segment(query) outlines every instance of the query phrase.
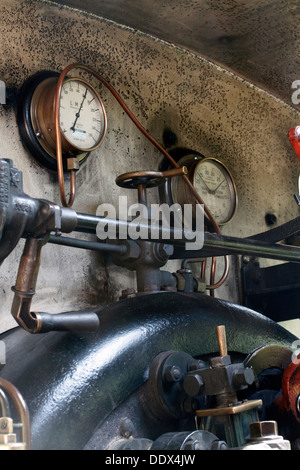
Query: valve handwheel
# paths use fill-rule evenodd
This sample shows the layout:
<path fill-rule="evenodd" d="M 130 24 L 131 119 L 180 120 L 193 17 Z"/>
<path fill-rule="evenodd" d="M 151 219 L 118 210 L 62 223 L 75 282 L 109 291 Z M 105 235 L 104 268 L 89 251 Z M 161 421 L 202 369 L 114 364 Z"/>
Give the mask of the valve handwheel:
<path fill-rule="evenodd" d="M 130 172 L 119 175 L 116 179 L 116 184 L 121 187 L 129 189 L 138 189 L 138 200 L 140 204 L 147 205 L 146 189 L 158 186 L 164 182 L 166 178 L 187 174 L 187 169 L 184 165 L 183 167 L 173 169 L 162 172 L 156 171 L 138 171 Z"/>
<path fill-rule="evenodd" d="M 183 167 L 177 169 L 177 168 L 162 172 L 156 171 L 138 171 L 130 172 L 119 175 L 116 179 L 116 184 L 121 187 L 131 189 L 137 189 L 141 184 L 146 188 L 154 187 L 162 184 L 165 178 L 187 174 L 187 169 L 184 165 Z"/>

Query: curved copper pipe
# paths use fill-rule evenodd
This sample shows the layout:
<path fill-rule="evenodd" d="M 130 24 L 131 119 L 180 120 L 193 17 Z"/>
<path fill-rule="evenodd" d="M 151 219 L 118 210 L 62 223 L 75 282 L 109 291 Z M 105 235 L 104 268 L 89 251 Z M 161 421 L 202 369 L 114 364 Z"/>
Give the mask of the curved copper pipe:
<path fill-rule="evenodd" d="M 210 290 L 216 289 L 222 285 L 225 281 L 228 275 L 229 271 L 229 261 L 228 256 L 224 256 L 224 262 L 225 264 L 223 274 L 219 281 L 217 283 L 206 286 L 207 289 Z M 213 277 L 214 278 L 215 267 L 214 266 Z M 214 280 L 215 279 L 212 279 L 212 283 Z"/>
<path fill-rule="evenodd" d="M 3 378 L 0 378 L 0 387 L 9 395 L 13 402 L 16 408 L 19 418 L 19 419 L 22 424 L 21 432 L 21 436 L 22 442 L 26 443 L 26 450 L 30 450 L 31 446 L 31 431 L 29 413 L 26 403 L 23 398 L 18 389 L 13 385 L 9 382 Z"/>
<path fill-rule="evenodd" d="M 63 71 L 58 80 L 55 98 L 55 126 L 56 144 L 57 164 L 59 185 L 61 201 L 64 207 L 70 207 L 74 204 L 76 190 L 75 181 L 75 171 L 71 169 L 70 176 L 70 194 L 69 201 L 67 202 L 65 190 L 64 179 L 63 163 L 62 154 L 61 133 L 60 124 L 60 118 L 59 111 L 60 107 L 61 91 L 66 72 Z"/>

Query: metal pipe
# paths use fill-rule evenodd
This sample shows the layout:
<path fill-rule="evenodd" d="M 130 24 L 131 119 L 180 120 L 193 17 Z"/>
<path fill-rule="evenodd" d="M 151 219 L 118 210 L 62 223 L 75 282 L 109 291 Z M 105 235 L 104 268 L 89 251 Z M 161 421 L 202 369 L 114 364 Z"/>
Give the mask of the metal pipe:
<path fill-rule="evenodd" d="M 8 381 L 3 378 L 0 378 L 0 387 L 10 396 L 17 411 L 19 419 L 22 424 L 21 432 L 21 436 L 22 442 L 26 443 L 26 450 L 31 450 L 31 431 L 29 413 L 26 403 L 23 398 L 18 389 Z"/>
<path fill-rule="evenodd" d="M 300 263 L 300 249 L 294 246 L 277 244 L 269 244 L 265 242 L 261 242 L 251 239 L 241 239 L 233 237 L 215 235 L 206 233 L 204 237 L 204 244 L 202 250 L 192 250 L 186 251 L 183 247 L 174 250 L 174 254 L 169 257 L 172 259 L 181 259 L 186 257 L 190 258 L 218 256 L 231 255 L 236 254 L 285 261 Z"/>
<path fill-rule="evenodd" d="M 248 238 L 245 239 L 208 233 L 204 233 L 204 241 L 202 250 L 185 250 L 184 245 L 187 241 L 190 243 L 194 240 L 188 239 L 182 230 L 180 239 L 177 232 L 174 229 L 170 228 L 170 239 L 164 239 L 164 232 L 162 227 L 155 227 L 158 234 L 158 238 L 154 240 L 155 242 L 164 240 L 164 242 L 178 247 L 170 257 L 172 259 L 179 259 L 230 255 L 235 254 L 246 255 L 292 262 L 300 262 L 300 249 L 294 246 L 278 244 L 269 244 L 266 242 Z M 76 231 L 83 231 L 95 233 L 98 224 L 109 224 L 117 230 L 122 230 L 123 233 L 127 233 L 128 227 L 130 222 L 123 220 L 116 220 L 78 213 L 77 216 L 77 224 Z M 148 241 L 151 240 L 151 226 L 145 225 L 148 229 L 149 236 Z"/>
<path fill-rule="evenodd" d="M 127 250 L 127 246 L 118 244 L 95 242 L 86 240 L 82 240 L 68 237 L 58 237 L 54 235 L 50 235 L 48 242 L 54 244 L 72 247 L 91 250 L 98 251 L 102 251 L 121 254 L 126 254 Z"/>
<path fill-rule="evenodd" d="M 4 417 L 10 417 L 11 415 L 9 401 L 7 396 L 3 389 L 0 388 L 0 403 L 1 415 Z"/>

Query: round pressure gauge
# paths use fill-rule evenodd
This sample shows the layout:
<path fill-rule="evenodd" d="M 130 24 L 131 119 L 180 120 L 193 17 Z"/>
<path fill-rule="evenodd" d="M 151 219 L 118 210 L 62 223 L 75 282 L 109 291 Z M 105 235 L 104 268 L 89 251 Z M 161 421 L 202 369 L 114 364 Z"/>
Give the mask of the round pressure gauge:
<path fill-rule="evenodd" d="M 61 91 L 60 107 L 59 111 L 62 149 L 64 163 L 68 157 L 77 157 L 80 165 L 85 160 L 89 153 L 100 146 L 105 135 L 107 124 L 106 112 L 103 103 L 95 89 L 87 82 L 80 78 L 69 78 L 64 81 Z M 42 72 L 28 79 L 21 88 L 18 101 L 17 120 L 21 137 L 28 148 L 36 159 L 44 166 L 54 171 L 57 169 L 56 156 L 55 115 L 55 97 L 59 74 L 51 72 Z"/>
<path fill-rule="evenodd" d="M 192 177 L 192 181 L 195 188 L 211 212 L 218 225 L 223 225 L 227 223 L 231 220 L 235 213 L 237 205 L 237 195 L 235 183 L 230 173 L 223 163 L 214 158 L 206 158 L 201 161 L 193 168 Z"/>
<path fill-rule="evenodd" d="M 187 154 L 177 160 L 178 166 L 186 166 L 188 169 L 188 176 L 202 200 L 209 210 L 219 226 L 227 224 L 233 217 L 236 211 L 238 202 L 236 186 L 233 178 L 229 171 L 223 163 L 217 159 L 212 157 L 204 157 L 203 155 L 189 151 Z M 193 204 L 195 201 L 189 189 L 181 177 L 176 177 L 167 182 L 163 188 L 164 194 L 160 194 L 162 201 L 166 202 L 170 205 L 177 203 L 182 207 L 186 204 Z"/>

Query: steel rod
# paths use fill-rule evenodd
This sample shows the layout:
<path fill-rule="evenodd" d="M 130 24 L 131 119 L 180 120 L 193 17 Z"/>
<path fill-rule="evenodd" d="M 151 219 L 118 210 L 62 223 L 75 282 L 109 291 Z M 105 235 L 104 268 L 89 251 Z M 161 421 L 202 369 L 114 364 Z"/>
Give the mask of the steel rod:
<path fill-rule="evenodd" d="M 64 237 L 60 236 L 50 235 L 49 239 L 49 243 L 65 246 L 71 247 L 91 250 L 96 251 L 102 251 L 114 253 L 124 254 L 127 252 L 127 248 L 123 243 L 123 245 L 108 243 L 104 243 L 85 240 L 77 239 L 69 237 Z"/>

